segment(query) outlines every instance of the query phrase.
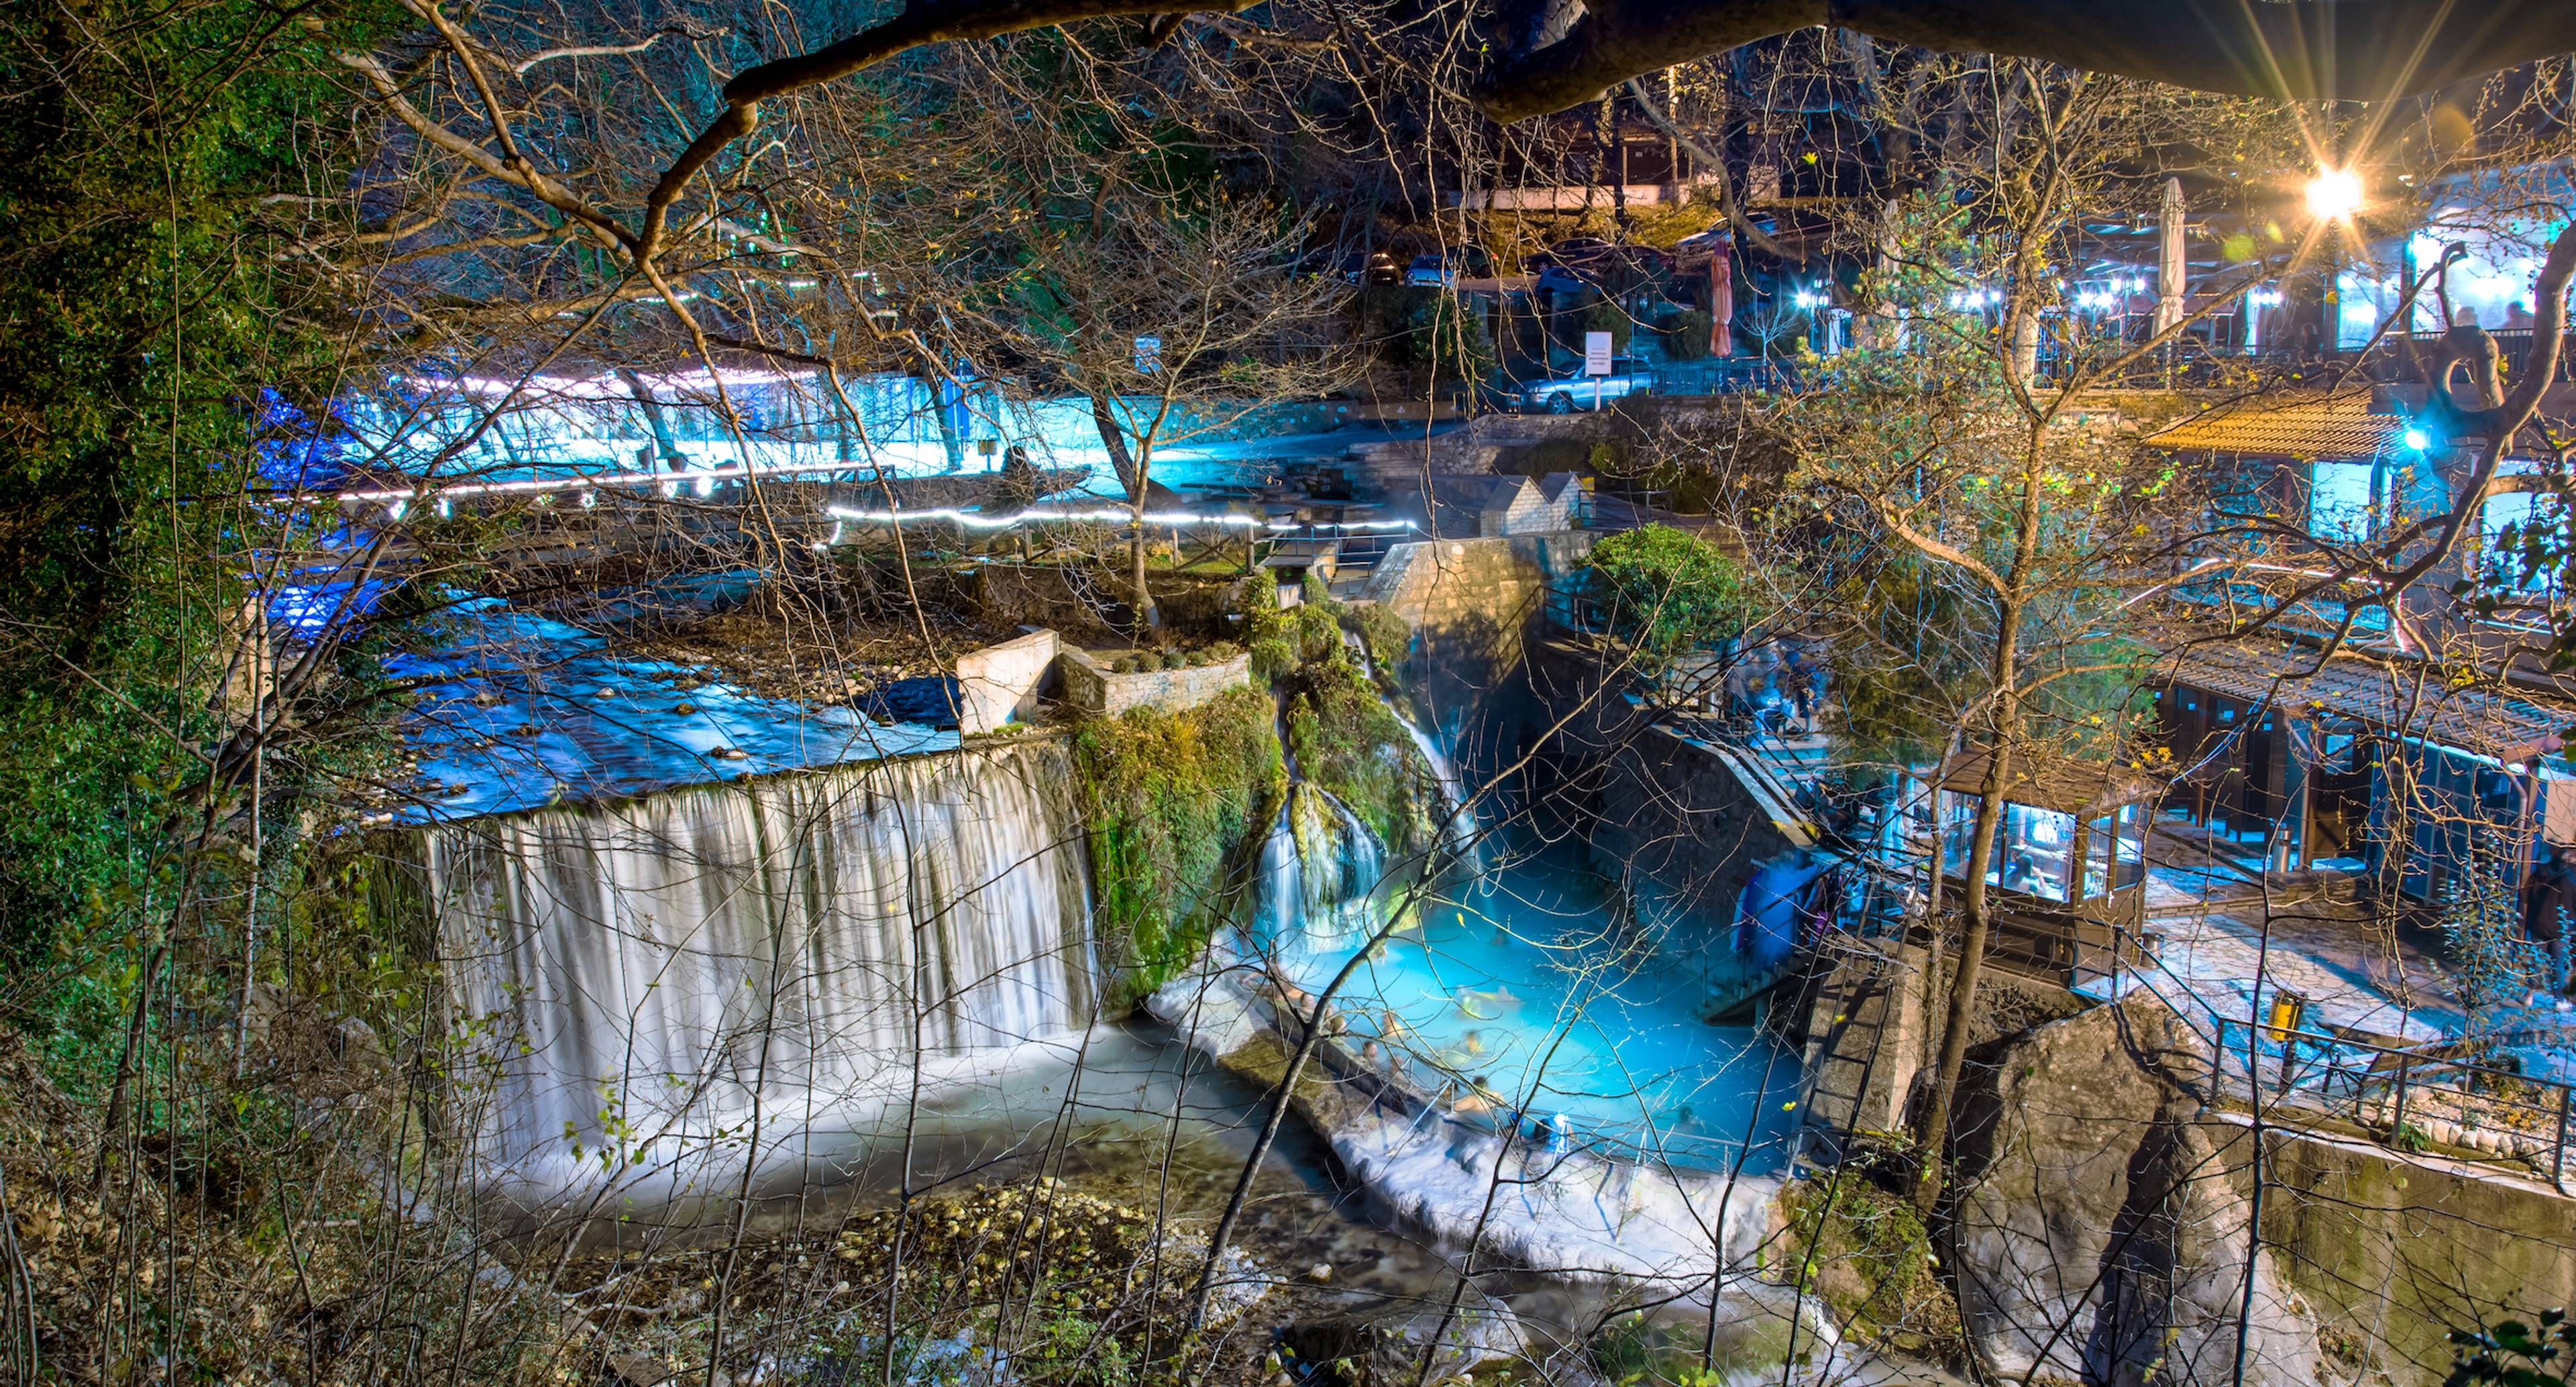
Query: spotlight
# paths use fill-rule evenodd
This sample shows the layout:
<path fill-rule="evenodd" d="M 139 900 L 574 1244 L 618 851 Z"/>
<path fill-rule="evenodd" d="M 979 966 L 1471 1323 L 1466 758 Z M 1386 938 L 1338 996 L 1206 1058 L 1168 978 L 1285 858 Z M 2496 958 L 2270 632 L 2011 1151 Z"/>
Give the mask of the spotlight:
<path fill-rule="evenodd" d="M 2401 434 L 2401 441 L 2408 450 L 2416 452 L 2423 452 L 2430 446 L 2431 438 L 2427 431 L 2419 427 L 2409 427 Z"/>
<path fill-rule="evenodd" d="M 2350 170 L 2328 170 L 2320 172 L 2306 187 L 2306 203 L 2311 214 L 2321 219 L 2332 220 L 2349 219 L 2360 209 L 2363 201 L 2363 190 L 2360 178 Z"/>

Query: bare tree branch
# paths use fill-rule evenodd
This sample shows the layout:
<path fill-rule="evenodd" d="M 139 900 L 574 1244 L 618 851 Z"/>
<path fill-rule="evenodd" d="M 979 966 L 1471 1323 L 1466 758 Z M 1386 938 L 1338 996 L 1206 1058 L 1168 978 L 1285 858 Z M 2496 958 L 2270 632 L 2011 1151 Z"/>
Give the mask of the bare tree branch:
<path fill-rule="evenodd" d="M 1509 121 L 1579 105 L 1629 78 L 1797 29 L 1839 27 L 1893 42 L 1944 51 L 1984 51 L 2217 93 L 2309 100 L 2380 100 L 2409 95 L 2576 48 L 2576 8 L 2543 0 L 2507 0 L 2477 7 L 2452 0 L 2055 0 L 1993 0 L 1970 6 L 1943 0 L 1593 0 L 1565 38 L 1489 69 L 1478 84 L 1478 101 L 1492 118 Z"/>

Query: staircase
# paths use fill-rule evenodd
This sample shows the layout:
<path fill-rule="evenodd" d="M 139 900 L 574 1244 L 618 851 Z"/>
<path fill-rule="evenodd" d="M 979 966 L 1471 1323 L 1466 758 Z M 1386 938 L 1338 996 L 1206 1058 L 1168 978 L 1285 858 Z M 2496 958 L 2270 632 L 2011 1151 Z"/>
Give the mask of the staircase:
<path fill-rule="evenodd" d="M 1920 1062 L 1921 1012 L 1918 975 L 1923 956 L 1897 940 L 1851 940 L 1811 989 L 1805 1040 L 1806 1094 L 1802 1105 L 1807 1129 L 1829 1144 L 1849 1134 L 1900 1130 L 1905 1122 L 1904 1104 Z"/>

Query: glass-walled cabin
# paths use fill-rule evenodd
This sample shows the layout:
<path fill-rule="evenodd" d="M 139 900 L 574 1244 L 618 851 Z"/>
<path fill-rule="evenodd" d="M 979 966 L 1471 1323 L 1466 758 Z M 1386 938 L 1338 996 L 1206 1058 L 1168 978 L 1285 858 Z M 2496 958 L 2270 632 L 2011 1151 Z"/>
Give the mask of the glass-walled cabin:
<path fill-rule="evenodd" d="M 2070 986 L 2112 974 L 2119 959 L 2135 957 L 2143 918 L 2147 839 L 2161 785 L 2152 778 L 2105 764 L 2023 754 L 2015 757 L 1985 878 L 1994 908 L 1997 961 Z M 1937 785 L 1934 807 L 1939 824 L 1944 892 L 1954 903 L 1963 894 L 1973 848 L 1975 820 L 1988 772 L 1988 754 L 1978 751 L 1951 763 Z"/>

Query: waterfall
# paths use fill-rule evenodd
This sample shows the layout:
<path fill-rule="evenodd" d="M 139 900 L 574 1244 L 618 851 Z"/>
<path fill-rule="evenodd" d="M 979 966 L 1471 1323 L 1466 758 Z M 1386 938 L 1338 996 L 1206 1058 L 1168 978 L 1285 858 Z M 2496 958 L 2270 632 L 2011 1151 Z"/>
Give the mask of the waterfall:
<path fill-rule="evenodd" d="M 1384 872 L 1384 849 L 1375 833 L 1335 796 L 1309 782 L 1296 782 L 1262 850 L 1259 921 L 1273 947 L 1293 953 L 1327 949 L 1365 935 L 1374 928 L 1373 901 Z"/>
<path fill-rule="evenodd" d="M 913 1057 L 943 1074 L 996 1069 L 1030 1046 L 1063 1041 L 1092 1018 L 1086 879 L 1064 748 L 1039 742 L 672 790 L 621 803 L 552 808 L 424 828 L 426 883 L 454 1004 L 488 1086 L 476 1124 L 484 1166 L 545 1180 L 583 1161 L 659 1166 L 745 1145 L 759 1116 L 763 1150 L 842 1116 L 857 1121 L 908 1091 Z"/>
<path fill-rule="evenodd" d="M 1441 825 L 1443 846 L 1471 876 L 1482 872 L 1483 865 L 1477 816 L 1469 806 L 1463 780 L 1455 764 L 1428 729 L 1403 715 L 1401 707 L 1390 703 L 1438 781 L 1446 814 Z"/>

